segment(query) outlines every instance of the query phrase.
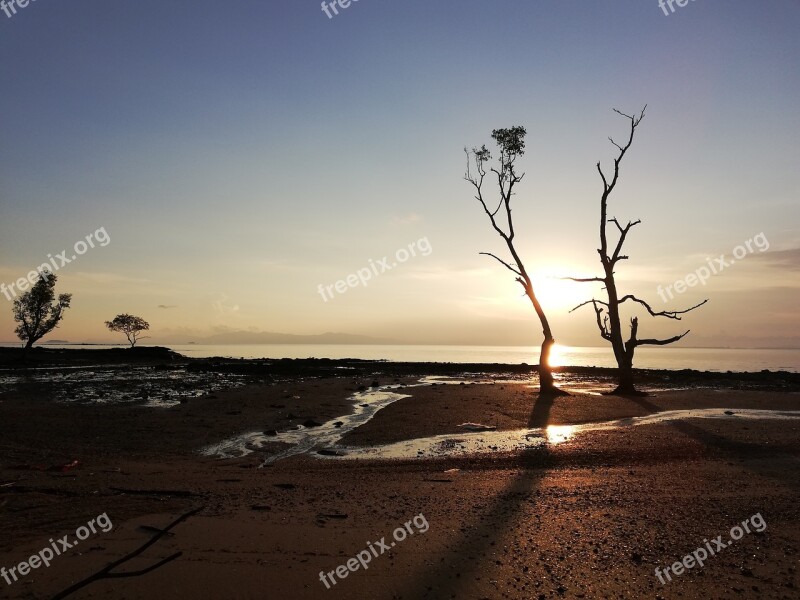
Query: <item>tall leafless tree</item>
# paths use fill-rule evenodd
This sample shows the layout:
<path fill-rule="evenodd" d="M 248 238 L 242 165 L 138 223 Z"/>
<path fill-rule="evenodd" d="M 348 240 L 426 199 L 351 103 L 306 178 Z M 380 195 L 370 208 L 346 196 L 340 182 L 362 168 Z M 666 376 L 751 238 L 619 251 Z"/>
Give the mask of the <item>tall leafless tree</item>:
<path fill-rule="evenodd" d="M 511 213 L 511 204 L 515 186 L 522 181 L 525 173 L 517 174 L 515 164 L 518 157 L 524 154 L 526 129 L 521 126 L 494 130 L 491 135 L 499 147 L 500 154 L 498 167 L 491 167 L 490 171 L 495 174 L 499 192 L 499 200 L 497 206 L 491 210 L 484 197 L 483 186 L 487 172 L 485 166 L 491 158 L 491 154 L 484 144 L 481 148 L 464 149 L 467 156 L 467 170 L 464 178 L 475 187 L 477 199 L 488 217 L 493 228 L 504 241 L 513 259 L 513 265 L 491 253 L 483 252 L 479 254 L 490 256 L 516 275 L 516 281 L 523 287 L 525 294 L 530 300 L 542 326 L 544 339 L 541 347 L 538 365 L 538 371 L 540 382 L 540 395 L 566 394 L 555 386 L 549 359 L 550 351 L 555 341 L 547 318 L 534 290 L 531 279 L 514 245 L 515 231 Z M 505 226 L 497 220 L 505 219 Z M 475 172 L 470 168 L 474 162 Z"/>
<path fill-rule="evenodd" d="M 618 387 L 610 394 L 635 395 L 644 395 L 637 391 L 634 384 L 633 360 L 636 347 L 647 345 L 667 345 L 678 341 L 688 334 L 689 330 L 681 334 L 665 339 L 642 339 L 638 337 L 638 316 L 630 319 L 630 336 L 626 342 L 623 338 L 620 313 L 620 306 L 626 302 L 638 303 L 653 317 L 662 317 L 675 320 L 681 320 L 681 316 L 705 304 L 706 300 L 688 309 L 680 311 L 656 311 L 645 301 L 638 298 L 632 294 L 626 294 L 620 297 L 615 278 L 615 268 L 618 262 L 630 258 L 622 253 L 623 245 L 630 230 L 642 221 L 630 221 L 623 227 L 616 218 L 608 218 L 608 201 L 619 180 L 621 162 L 633 142 L 635 133 L 645 114 L 646 105 L 638 116 L 625 114 L 616 109 L 613 111 L 629 120 L 630 128 L 628 139 L 624 145 L 617 144 L 612 138 L 608 138 L 618 151 L 618 155 L 614 160 L 613 176 L 608 177 L 598 161 L 597 168 L 603 183 L 603 190 L 601 198 L 600 233 L 600 247 L 598 251 L 604 275 L 600 277 L 586 278 L 566 278 L 574 281 L 603 283 L 606 293 L 607 301 L 593 298 L 576 306 L 571 312 L 589 304 L 593 306 L 601 337 L 611 343 L 618 367 Z M 615 224 L 619 237 L 611 251 L 606 230 L 609 223 Z"/>

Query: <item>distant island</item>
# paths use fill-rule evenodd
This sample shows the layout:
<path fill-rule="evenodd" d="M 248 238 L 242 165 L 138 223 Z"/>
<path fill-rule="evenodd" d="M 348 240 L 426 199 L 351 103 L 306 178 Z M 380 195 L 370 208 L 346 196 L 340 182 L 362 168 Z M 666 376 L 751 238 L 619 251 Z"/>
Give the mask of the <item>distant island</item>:
<path fill-rule="evenodd" d="M 396 344 L 396 340 L 344 333 L 330 332 L 320 334 L 302 335 L 269 332 L 233 331 L 196 339 L 195 343 L 212 345 L 227 344 L 231 345 L 244 344 L 320 344 L 343 345 L 367 345 Z"/>

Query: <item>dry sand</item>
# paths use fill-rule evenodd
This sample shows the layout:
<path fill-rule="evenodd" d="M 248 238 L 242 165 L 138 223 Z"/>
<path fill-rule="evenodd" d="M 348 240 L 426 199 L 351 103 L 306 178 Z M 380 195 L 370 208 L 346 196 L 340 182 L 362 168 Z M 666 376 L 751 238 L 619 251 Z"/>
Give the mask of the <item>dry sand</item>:
<path fill-rule="evenodd" d="M 11 567 L 100 514 L 106 513 L 115 527 L 108 533 L 101 532 L 9 586 L 0 579 L 4 598 L 48 598 L 134 550 L 179 515 L 197 506 L 203 509 L 120 570 L 138 570 L 180 551 L 182 556 L 143 576 L 94 582 L 70 598 L 168 599 L 325 598 L 359 599 L 700 598 L 800 598 L 800 421 L 692 420 L 581 434 L 564 443 L 518 452 L 430 460 L 351 461 L 300 455 L 260 468 L 262 453 L 220 461 L 197 454 L 203 446 L 254 429 L 286 430 L 312 417 L 321 422 L 349 412 L 350 394 L 371 379 L 327 378 L 286 383 L 255 384 L 161 410 L 135 405 L 55 404 L 33 387 L 0 394 L 0 531 L 0 566 Z M 800 393 L 716 389 L 663 391 L 639 400 L 582 394 L 537 401 L 528 382 L 479 385 L 440 385 L 405 389 L 412 397 L 394 403 L 344 438 L 346 445 L 373 445 L 437 434 L 462 432 L 458 424 L 475 421 L 509 429 L 603 421 L 672 409 L 713 407 L 800 410 Z M 750 534 L 663 586 L 653 571 L 674 562 L 758 512 L 768 524 L 764 532 Z M 318 576 L 342 564 L 416 515 L 423 515 L 429 530 L 415 533 L 327 590 Z M 416 379 L 384 377 L 381 383 L 408 384 Z M 80 465 L 65 471 L 45 469 L 76 460 Z"/>

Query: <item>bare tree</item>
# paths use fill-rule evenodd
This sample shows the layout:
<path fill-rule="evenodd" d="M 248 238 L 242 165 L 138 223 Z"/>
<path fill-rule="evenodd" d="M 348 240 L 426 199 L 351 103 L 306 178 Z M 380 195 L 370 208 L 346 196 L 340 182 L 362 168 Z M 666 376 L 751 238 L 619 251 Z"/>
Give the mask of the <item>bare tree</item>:
<path fill-rule="evenodd" d="M 467 156 L 467 170 L 464 178 L 475 187 L 477 199 L 488 217 L 493 228 L 504 241 L 513 259 L 513 265 L 491 253 L 485 252 L 480 253 L 496 260 L 516 276 L 516 281 L 523 287 L 525 294 L 530 300 L 542 326 L 544 339 L 541 347 L 538 368 L 540 383 L 540 394 L 566 394 L 555 386 L 549 360 L 550 351 L 555 341 L 547 318 L 535 293 L 531 279 L 514 245 L 515 232 L 511 212 L 511 202 L 515 186 L 524 178 L 524 173 L 518 174 L 515 169 L 515 163 L 518 157 L 524 154 L 526 129 L 520 125 L 515 127 L 493 130 L 491 135 L 499 147 L 500 153 L 498 168 L 491 167 L 490 171 L 495 174 L 499 191 L 499 200 L 496 208 L 490 209 L 484 197 L 483 186 L 487 172 L 485 166 L 491 158 L 491 154 L 485 145 L 471 150 L 464 149 Z M 474 161 L 475 173 L 470 168 Z M 497 219 L 505 219 L 504 225 Z"/>
<path fill-rule="evenodd" d="M 57 275 L 45 270 L 30 290 L 14 301 L 13 308 L 14 319 L 20 324 L 14 330 L 20 340 L 24 341 L 26 350 L 31 348 L 33 344 L 56 328 L 63 317 L 64 311 L 70 306 L 72 294 L 60 294 L 55 302 L 55 286 L 57 279 Z"/>
<path fill-rule="evenodd" d="M 619 295 L 614 270 L 618 262 L 630 258 L 622 253 L 623 245 L 630 230 L 642 221 L 630 221 L 623 227 L 616 218 L 607 218 L 607 208 L 608 200 L 618 183 L 621 163 L 632 143 L 635 132 L 645 114 L 646 105 L 639 115 L 630 116 L 614 108 L 615 112 L 629 120 L 630 128 L 628 139 L 624 146 L 609 138 L 618 151 L 618 155 L 614 160 L 613 176 L 609 178 L 604 172 L 598 161 L 597 168 L 603 183 L 603 192 L 601 198 L 600 237 L 600 247 L 598 251 L 604 275 L 600 277 L 582 278 L 566 278 L 573 281 L 602 283 L 606 292 L 607 301 L 593 298 L 576 306 L 571 312 L 589 304 L 593 306 L 601 337 L 611 343 L 618 367 L 618 387 L 610 394 L 644 395 L 637 391 L 634 384 L 633 361 L 635 350 L 640 345 L 667 345 L 678 341 L 688 334 L 689 330 L 681 334 L 665 339 L 642 339 L 638 337 L 638 316 L 630 319 L 630 336 L 626 342 L 623 338 L 620 314 L 620 306 L 626 302 L 637 303 L 646 309 L 650 316 L 681 320 L 681 316 L 705 304 L 706 300 L 688 309 L 679 311 L 656 311 L 645 301 L 638 298 L 632 294 Z M 611 251 L 606 230 L 609 223 L 613 223 L 617 230 L 619 236 Z"/>
<path fill-rule="evenodd" d="M 139 339 L 143 339 L 142 334 L 143 331 L 149 330 L 149 323 L 140 317 L 127 314 L 119 314 L 111 321 L 106 321 L 105 324 L 108 329 L 113 332 L 121 332 L 125 334 L 132 349 Z"/>

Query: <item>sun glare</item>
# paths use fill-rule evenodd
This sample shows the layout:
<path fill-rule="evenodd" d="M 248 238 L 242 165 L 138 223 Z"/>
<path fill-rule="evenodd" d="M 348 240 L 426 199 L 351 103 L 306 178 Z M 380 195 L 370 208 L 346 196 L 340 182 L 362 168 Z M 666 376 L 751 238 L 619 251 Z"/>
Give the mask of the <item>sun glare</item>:
<path fill-rule="evenodd" d="M 537 274 L 532 279 L 535 292 L 545 311 L 550 310 L 568 310 L 580 303 L 587 293 L 587 289 L 560 278 L 575 272 L 575 268 L 561 267 L 551 272 Z"/>
<path fill-rule="evenodd" d="M 547 442 L 553 445 L 559 444 L 570 440 L 574 435 L 577 427 L 568 425 L 564 426 L 551 426 L 546 427 L 546 436 Z"/>
<path fill-rule="evenodd" d="M 565 355 L 566 348 L 558 343 L 554 343 L 550 350 L 550 354 L 548 358 L 548 366 L 555 367 L 564 366 L 563 362 Z"/>

